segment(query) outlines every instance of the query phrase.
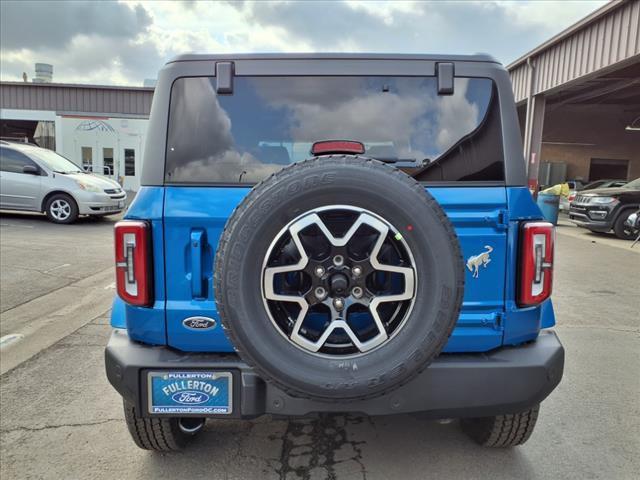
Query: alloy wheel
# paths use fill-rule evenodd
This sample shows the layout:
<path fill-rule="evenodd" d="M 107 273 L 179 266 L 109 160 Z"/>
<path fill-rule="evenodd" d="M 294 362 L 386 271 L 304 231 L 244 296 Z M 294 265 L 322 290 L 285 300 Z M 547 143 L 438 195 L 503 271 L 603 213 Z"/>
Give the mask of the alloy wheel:
<path fill-rule="evenodd" d="M 399 231 L 385 219 L 365 209 L 341 205 L 334 205 L 308 211 L 295 219 L 282 229 L 270 245 L 263 263 L 262 293 L 265 306 L 274 325 L 280 333 L 295 345 L 312 354 L 344 357 L 367 353 L 391 340 L 402 328 L 414 305 L 416 286 L 416 271 L 412 253 Z"/>
<path fill-rule="evenodd" d="M 71 206 L 67 200 L 61 199 L 57 199 L 52 202 L 50 207 L 50 211 L 53 218 L 59 221 L 63 221 L 68 219 L 71 214 Z"/>

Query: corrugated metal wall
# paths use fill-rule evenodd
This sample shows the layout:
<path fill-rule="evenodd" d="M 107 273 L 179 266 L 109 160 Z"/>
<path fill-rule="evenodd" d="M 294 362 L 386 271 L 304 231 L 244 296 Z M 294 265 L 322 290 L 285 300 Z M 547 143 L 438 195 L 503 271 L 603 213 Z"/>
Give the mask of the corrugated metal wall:
<path fill-rule="evenodd" d="M 535 67 L 532 95 L 538 94 L 640 54 L 640 0 L 628 0 L 619 3 L 600 17 L 572 32 L 566 37 L 531 55 L 531 60 Z M 516 103 L 524 100 L 529 96 L 530 69 L 525 59 L 509 67 Z"/>
<path fill-rule="evenodd" d="M 60 112 L 70 112 L 104 114 L 117 114 L 149 116 L 153 94 L 153 89 L 141 88 L 112 87 L 51 84 L 40 84 L 13 82 L 1 82 L 0 87 L 0 108 L 9 109 L 45 110 Z"/>

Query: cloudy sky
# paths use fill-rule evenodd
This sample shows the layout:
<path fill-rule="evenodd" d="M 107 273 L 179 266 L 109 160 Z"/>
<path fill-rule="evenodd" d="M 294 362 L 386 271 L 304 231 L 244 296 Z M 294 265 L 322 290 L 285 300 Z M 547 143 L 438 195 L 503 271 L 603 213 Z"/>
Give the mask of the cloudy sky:
<path fill-rule="evenodd" d="M 141 85 L 144 78 L 154 78 L 158 69 L 170 58 L 180 53 L 195 52 L 203 53 L 343 51 L 362 52 L 437 53 L 465 53 L 488 52 L 507 64 L 604 4 L 605 0 L 548 1 L 540 0 L 504 1 L 367 1 L 281 1 L 201 2 L 189 0 L 171 2 L 24 1 L 1 0 L 0 5 L 0 76 L 1 80 L 21 80 L 24 71 L 32 78 L 35 61 L 54 64 L 54 82 Z"/>

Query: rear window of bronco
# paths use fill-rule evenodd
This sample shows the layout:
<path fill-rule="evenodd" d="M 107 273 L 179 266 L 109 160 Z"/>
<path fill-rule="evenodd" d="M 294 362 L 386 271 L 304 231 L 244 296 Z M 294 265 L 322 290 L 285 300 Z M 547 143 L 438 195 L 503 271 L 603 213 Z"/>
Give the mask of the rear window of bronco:
<path fill-rule="evenodd" d="M 234 78 L 234 92 L 230 95 L 216 95 L 215 77 L 178 78 L 172 86 L 167 143 L 165 182 L 172 184 L 254 184 L 287 165 L 310 157 L 311 144 L 323 140 L 354 140 L 365 144 L 365 156 L 395 163 L 420 181 L 504 181 L 502 137 L 497 92 L 493 81 L 486 78 L 455 78 L 453 95 L 438 95 L 436 77 L 333 77 L 329 76 L 239 77 Z"/>

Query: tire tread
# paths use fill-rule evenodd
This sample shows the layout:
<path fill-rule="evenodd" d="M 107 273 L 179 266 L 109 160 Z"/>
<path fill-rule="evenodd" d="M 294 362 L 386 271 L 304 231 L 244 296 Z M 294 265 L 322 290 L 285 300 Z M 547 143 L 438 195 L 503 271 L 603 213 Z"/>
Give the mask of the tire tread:
<path fill-rule="evenodd" d="M 517 446 L 525 443 L 530 437 L 536 424 L 539 412 L 539 404 L 530 409 L 520 413 L 499 415 L 491 417 L 474 418 L 462 420 L 462 425 L 463 431 L 479 444 L 483 446 L 497 448 L 505 448 Z"/>
<path fill-rule="evenodd" d="M 180 450 L 186 442 L 187 435 L 178 430 L 176 423 L 176 419 L 168 418 L 141 417 L 137 411 L 136 407 L 128 402 L 124 401 L 124 406 L 125 420 L 132 438 L 136 444 L 140 449 L 159 451 L 164 452 Z"/>

